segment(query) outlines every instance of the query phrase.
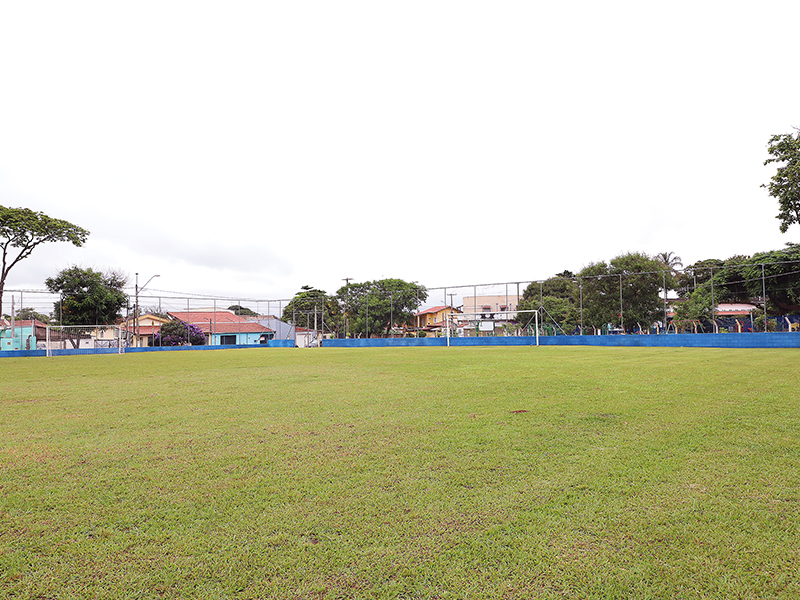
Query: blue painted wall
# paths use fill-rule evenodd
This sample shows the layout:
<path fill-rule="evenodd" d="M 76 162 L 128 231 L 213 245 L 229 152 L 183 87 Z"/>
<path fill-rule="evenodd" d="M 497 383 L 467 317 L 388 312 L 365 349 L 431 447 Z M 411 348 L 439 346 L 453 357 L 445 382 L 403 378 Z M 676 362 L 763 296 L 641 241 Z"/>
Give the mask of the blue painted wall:
<path fill-rule="evenodd" d="M 221 350 L 255 348 L 294 348 L 294 340 L 271 340 L 266 344 L 262 344 L 211 346 L 207 345 L 199 346 L 176 346 L 154 347 L 126 348 L 125 353 L 159 352 L 184 351 Z M 54 351 L 54 355 L 58 356 L 73 355 L 112 354 L 118 354 L 118 348 L 100 348 L 98 349 L 67 349 Z M 24 350 L 20 351 L 0 351 L 0 358 L 9 357 L 46 357 L 46 350 Z"/>
<path fill-rule="evenodd" d="M 633 347 L 762 348 L 800 348 L 800 332 L 778 332 L 772 333 L 712 334 L 632 335 L 588 336 L 543 336 L 538 339 L 541 346 L 558 346 Z M 323 348 L 402 347 L 443 347 L 447 345 L 447 338 L 330 339 L 324 341 Z M 229 346 L 188 346 L 127 348 L 125 353 L 171 351 L 192 351 L 258 348 L 294 348 L 294 340 L 271 340 L 266 344 L 257 344 Z M 454 347 L 485 346 L 536 346 L 536 337 L 523 336 L 519 337 L 484 337 L 450 338 L 450 345 Z M 119 353 L 115 348 L 105 349 L 58 350 L 57 355 L 109 354 Z M 0 351 L 0 357 L 46 356 L 45 350 L 17 351 Z"/>
<path fill-rule="evenodd" d="M 540 346 L 554 346 L 559 345 L 609 347 L 701 347 L 724 348 L 800 348 L 800 333 L 779 332 L 773 333 L 713 334 L 632 335 L 588 336 L 540 336 L 539 341 Z M 377 339 L 340 339 L 324 340 L 323 347 L 341 348 L 420 346 L 447 346 L 447 338 L 399 338 Z M 532 336 L 518 337 L 482 337 L 450 338 L 450 345 L 455 347 L 476 346 L 536 346 L 536 338 Z"/>

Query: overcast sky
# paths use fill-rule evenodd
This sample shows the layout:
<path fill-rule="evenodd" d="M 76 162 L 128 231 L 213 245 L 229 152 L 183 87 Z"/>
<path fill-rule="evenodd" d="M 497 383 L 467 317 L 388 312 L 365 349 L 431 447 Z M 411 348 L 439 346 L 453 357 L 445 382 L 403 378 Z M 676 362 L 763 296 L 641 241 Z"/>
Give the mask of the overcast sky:
<path fill-rule="evenodd" d="M 763 165 L 769 136 L 800 128 L 800 79 L 797 68 L 800 1 L 691 1 L 453 2 L 269 2 L 142 1 L 129 3 L 77 2 L 2 2 L 0 10 L 0 205 L 30 208 L 79 225 L 92 232 L 84 248 L 59 243 L 41 248 L 11 272 L 7 289 L 44 289 L 44 279 L 71 265 L 127 272 L 131 286 L 159 273 L 147 290 L 261 300 L 289 298 L 304 284 L 335 292 L 347 276 L 357 281 L 395 277 L 434 287 L 541 279 L 630 251 L 678 253 L 685 263 L 775 249 L 800 238 L 798 225 L 780 234 L 777 202 L 762 188 L 776 168 Z"/>

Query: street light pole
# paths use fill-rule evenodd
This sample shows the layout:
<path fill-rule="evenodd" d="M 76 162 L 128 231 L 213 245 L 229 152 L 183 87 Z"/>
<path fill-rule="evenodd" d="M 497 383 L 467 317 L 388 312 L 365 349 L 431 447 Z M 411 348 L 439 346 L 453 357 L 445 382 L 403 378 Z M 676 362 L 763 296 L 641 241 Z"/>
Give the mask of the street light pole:
<path fill-rule="evenodd" d="M 136 347 L 140 347 L 140 341 L 139 334 L 140 336 L 139 325 L 139 305 L 138 300 L 139 292 L 144 290 L 150 282 L 156 277 L 160 277 L 160 274 L 153 275 L 140 289 L 138 283 L 138 272 L 136 274 L 135 298 L 134 331 L 136 342 Z"/>
<path fill-rule="evenodd" d="M 349 338 L 349 281 L 354 278 L 342 278 L 346 283 L 346 297 L 345 320 L 345 338 Z"/>

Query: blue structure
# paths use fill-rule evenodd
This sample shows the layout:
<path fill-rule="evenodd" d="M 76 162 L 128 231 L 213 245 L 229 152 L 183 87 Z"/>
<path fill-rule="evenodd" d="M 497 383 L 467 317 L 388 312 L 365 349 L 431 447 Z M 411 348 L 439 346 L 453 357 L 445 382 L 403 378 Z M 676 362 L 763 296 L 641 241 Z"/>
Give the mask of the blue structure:
<path fill-rule="evenodd" d="M 43 341 L 46 336 L 46 325 L 36 320 L 29 320 L 15 321 L 12 329 L 12 322 L 2 319 L 0 329 L 0 351 L 23 351 L 36 350 L 37 345 L 37 341 Z"/>
<path fill-rule="evenodd" d="M 607 347 L 697 347 L 720 348 L 800 348 L 800 332 L 778 332 L 773 333 L 711 334 L 615 335 L 593 336 L 539 336 L 539 346 L 556 346 L 561 345 Z M 448 346 L 448 340 L 443 337 L 431 338 L 325 339 L 323 347 L 347 348 L 364 347 L 439 346 Z M 516 337 L 450 337 L 449 345 L 455 347 L 480 346 L 536 346 L 537 342 L 535 336 L 520 336 Z"/>

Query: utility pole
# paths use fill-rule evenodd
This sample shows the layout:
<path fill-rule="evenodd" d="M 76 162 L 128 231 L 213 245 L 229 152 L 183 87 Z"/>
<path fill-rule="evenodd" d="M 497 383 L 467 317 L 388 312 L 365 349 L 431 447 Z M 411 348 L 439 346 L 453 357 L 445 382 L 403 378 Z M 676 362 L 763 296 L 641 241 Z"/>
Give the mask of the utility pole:
<path fill-rule="evenodd" d="M 354 278 L 342 278 L 346 283 L 346 297 L 345 320 L 345 338 L 349 338 L 349 281 Z"/>

